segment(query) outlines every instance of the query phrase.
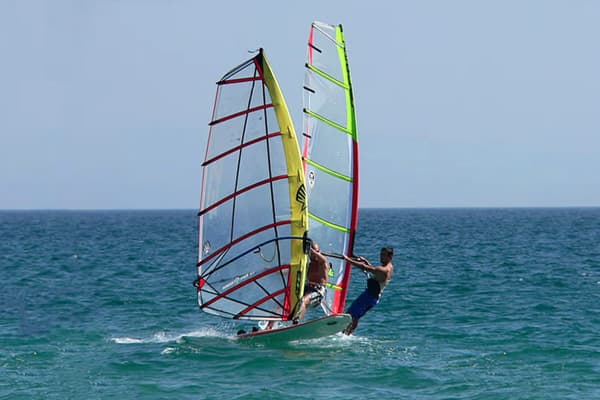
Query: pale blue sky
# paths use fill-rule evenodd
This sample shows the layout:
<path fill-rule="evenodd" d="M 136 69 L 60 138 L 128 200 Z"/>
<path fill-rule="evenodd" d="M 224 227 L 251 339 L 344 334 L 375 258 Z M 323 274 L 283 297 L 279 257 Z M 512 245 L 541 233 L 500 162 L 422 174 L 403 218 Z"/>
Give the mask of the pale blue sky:
<path fill-rule="evenodd" d="M 600 2 L 594 1 L 266 1 L 204 1 L 96 0 L 0 0 L 0 209 L 27 209 L 198 208 L 203 155 L 217 80 L 231 68 L 250 57 L 249 51 L 263 46 L 278 77 L 298 128 L 300 124 L 303 68 L 309 24 L 314 20 L 344 24 L 356 97 L 361 151 L 361 207 L 552 206 L 600 206 Z"/>

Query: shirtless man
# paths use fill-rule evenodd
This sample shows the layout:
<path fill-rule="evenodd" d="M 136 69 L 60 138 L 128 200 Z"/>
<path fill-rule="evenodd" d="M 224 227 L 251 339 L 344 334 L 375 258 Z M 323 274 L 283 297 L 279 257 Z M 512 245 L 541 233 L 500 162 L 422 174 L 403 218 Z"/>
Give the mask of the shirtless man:
<path fill-rule="evenodd" d="M 301 302 L 300 310 L 297 317 L 292 320 L 295 325 L 303 318 L 307 310 L 308 306 L 314 307 L 320 304 L 325 295 L 325 290 L 328 278 L 329 268 L 329 264 L 328 260 L 324 255 L 320 253 L 320 248 L 317 242 L 312 242 L 310 253 L 310 262 L 308 268 L 308 275 L 305 283 L 304 294 Z M 271 330 L 275 324 L 275 321 L 269 321 L 264 329 Z"/>
<path fill-rule="evenodd" d="M 352 258 L 344 255 L 344 259 L 349 262 L 354 266 L 368 273 L 369 277 L 367 280 L 367 287 L 357 299 L 352 304 L 347 312 L 352 316 L 352 321 L 344 331 L 345 335 L 350 335 L 356 328 L 361 317 L 379 302 L 382 292 L 391 280 L 394 270 L 392 262 L 393 254 L 393 247 L 383 247 L 380 252 L 380 266 L 374 266 L 366 259 L 362 257 Z"/>
<path fill-rule="evenodd" d="M 301 306 L 298 316 L 294 321 L 295 323 L 303 318 L 309 305 L 315 307 L 321 303 L 325 295 L 325 291 L 328 278 L 329 268 L 329 264 L 328 260 L 320 251 L 319 243 L 313 242 L 311 246 L 310 256 L 310 261 L 308 269 L 308 274 Z"/>

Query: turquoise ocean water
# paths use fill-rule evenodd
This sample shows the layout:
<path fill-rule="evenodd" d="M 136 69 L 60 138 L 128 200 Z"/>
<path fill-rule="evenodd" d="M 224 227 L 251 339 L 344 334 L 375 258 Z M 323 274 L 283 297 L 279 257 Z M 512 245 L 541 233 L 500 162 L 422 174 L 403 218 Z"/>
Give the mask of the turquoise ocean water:
<path fill-rule="evenodd" d="M 231 338 L 239 324 L 198 311 L 195 295 L 196 221 L 195 211 L 13 211 L 0 213 L 0 399 L 482 399 L 600 399 L 600 208 L 566 209 L 483 209 L 361 210 L 355 253 L 377 261 L 379 246 L 390 244 L 396 248 L 396 274 L 378 306 L 364 317 L 353 337 L 340 336 L 268 347 L 239 343 Z M 352 278 L 351 301 L 364 287 L 364 276 L 356 270 Z"/>

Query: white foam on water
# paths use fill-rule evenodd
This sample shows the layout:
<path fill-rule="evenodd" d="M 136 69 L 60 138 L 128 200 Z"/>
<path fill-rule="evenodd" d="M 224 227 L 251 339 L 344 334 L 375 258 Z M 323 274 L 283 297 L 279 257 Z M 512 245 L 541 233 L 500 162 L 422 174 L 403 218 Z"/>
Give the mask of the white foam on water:
<path fill-rule="evenodd" d="M 226 334 L 216 329 L 212 328 L 203 328 L 198 330 L 187 333 L 184 334 L 180 336 L 180 338 L 184 336 L 189 337 L 220 337 L 224 338 L 229 337 L 232 335 L 230 334 Z"/>
<path fill-rule="evenodd" d="M 213 328 L 203 328 L 201 329 L 183 333 L 172 333 L 164 331 L 160 331 L 155 333 L 149 337 L 142 338 L 122 337 L 110 338 L 111 341 L 118 344 L 133 344 L 156 343 L 161 343 L 180 342 L 184 337 L 197 338 L 215 337 L 226 338 L 232 337 L 230 335 L 220 332 Z"/>
<path fill-rule="evenodd" d="M 326 336 L 318 338 L 308 339 L 299 339 L 290 343 L 294 345 L 301 345 L 310 344 L 325 348 L 344 348 L 350 346 L 359 342 L 364 342 L 368 341 L 368 338 L 363 338 L 353 335 L 348 336 L 340 332 L 333 335 Z"/>
<path fill-rule="evenodd" d="M 177 348 L 173 347 L 167 347 L 161 351 L 161 354 L 164 355 L 170 354 L 176 352 L 177 350 Z"/>
<path fill-rule="evenodd" d="M 118 344 L 131 344 L 144 343 L 144 340 L 142 339 L 136 338 L 124 337 L 122 338 L 111 338 L 111 341 Z"/>

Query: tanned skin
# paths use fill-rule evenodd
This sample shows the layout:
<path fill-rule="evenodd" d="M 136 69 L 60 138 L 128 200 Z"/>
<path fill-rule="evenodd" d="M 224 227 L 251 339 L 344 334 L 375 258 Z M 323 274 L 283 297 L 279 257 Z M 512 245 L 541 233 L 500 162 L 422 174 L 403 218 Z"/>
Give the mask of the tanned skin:
<path fill-rule="evenodd" d="M 310 261 L 308 269 L 307 279 L 306 283 L 326 285 L 328 280 L 329 264 L 327 257 L 321 254 L 319 245 L 314 241 L 311 246 L 310 256 Z M 301 307 L 298 315 L 295 321 L 300 321 L 304 316 L 310 303 L 310 293 L 304 295 L 301 301 Z M 264 330 L 271 330 L 274 324 L 274 321 L 270 321 Z"/>
<path fill-rule="evenodd" d="M 329 264 L 328 259 L 320 251 L 319 245 L 314 241 L 311 246 L 310 258 L 310 262 L 308 270 L 307 283 L 314 284 L 326 285 L 328 280 Z M 310 293 L 304 295 L 297 320 L 302 320 L 310 303 Z"/>

